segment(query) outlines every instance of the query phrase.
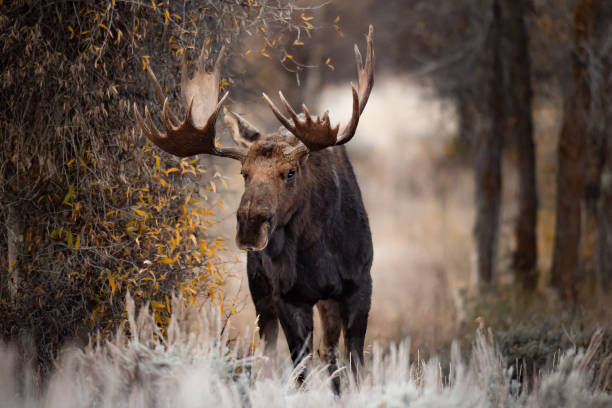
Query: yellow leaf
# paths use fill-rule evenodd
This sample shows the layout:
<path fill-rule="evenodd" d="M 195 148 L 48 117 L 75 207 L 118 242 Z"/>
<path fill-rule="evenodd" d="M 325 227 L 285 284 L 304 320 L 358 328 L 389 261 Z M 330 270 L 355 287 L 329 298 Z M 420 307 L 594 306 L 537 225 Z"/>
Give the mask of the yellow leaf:
<path fill-rule="evenodd" d="M 110 293 L 114 293 L 116 289 L 116 282 L 114 277 L 113 276 L 109 276 L 108 278 L 109 284 L 111 288 L 112 292 Z"/>
<path fill-rule="evenodd" d="M 70 248 L 72 245 L 73 241 L 73 237 L 71 232 L 69 231 L 68 230 L 66 240 L 68 248 Z"/>
<path fill-rule="evenodd" d="M 119 43 L 121 39 L 122 33 L 123 32 L 119 29 L 117 29 L 117 41 L 115 42 Z"/>
<path fill-rule="evenodd" d="M 310 21 L 315 17 L 310 16 L 310 17 L 305 16 L 304 12 L 303 14 L 302 12 L 301 17 L 304 21 Z"/>
<path fill-rule="evenodd" d="M 301 41 L 297 40 L 295 40 L 293 44 L 294 45 L 298 46 L 303 45 L 305 44 Z"/>
<path fill-rule="evenodd" d="M 164 15 L 165 13 L 165 19 L 164 24 L 167 24 L 168 20 L 170 16 L 168 9 L 166 9 Z"/>
<path fill-rule="evenodd" d="M 165 297 L 167 310 L 170 315 L 171 311 L 169 299 L 167 295 Z"/>
<path fill-rule="evenodd" d="M 75 161 L 74 157 L 73 159 L 69 160 L 66 164 L 67 166 L 71 166 Z"/>
<path fill-rule="evenodd" d="M 157 156 L 153 156 L 155 157 L 156 166 L 159 171 L 160 167 L 160 160 L 159 156 L 155 155 Z"/>
<path fill-rule="evenodd" d="M 74 247 L 75 249 L 79 249 L 80 245 L 80 235 L 77 235 L 76 237 L 76 241 Z"/>
<path fill-rule="evenodd" d="M 166 264 L 172 264 L 173 262 L 174 261 L 166 256 L 164 256 L 160 258 L 160 262 Z"/>
<path fill-rule="evenodd" d="M 147 217 L 147 213 L 143 211 L 138 209 L 134 209 L 134 211 L 136 214 L 146 218 Z"/>
<path fill-rule="evenodd" d="M 165 307 L 165 305 L 157 301 L 153 300 L 150 302 L 154 309 L 164 309 Z"/>
<path fill-rule="evenodd" d="M 143 64 L 144 68 L 142 69 L 146 69 L 146 64 L 147 66 L 150 57 L 149 55 L 145 55 L 141 57 L 143 61 Z"/>
<path fill-rule="evenodd" d="M 71 205 L 70 202 L 71 199 L 75 196 L 74 189 L 74 185 L 72 184 L 69 185 L 69 190 L 65 196 L 63 202 L 63 203 L 67 205 Z"/>
<path fill-rule="evenodd" d="M 151 1 L 151 3 L 153 7 L 153 8 L 155 11 L 157 7 L 154 1 Z"/>
<path fill-rule="evenodd" d="M 215 185 L 214 181 L 211 180 L 210 183 L 211 187 L 214 193 L 215 192 L 216 194 L 216 183 Z"/>

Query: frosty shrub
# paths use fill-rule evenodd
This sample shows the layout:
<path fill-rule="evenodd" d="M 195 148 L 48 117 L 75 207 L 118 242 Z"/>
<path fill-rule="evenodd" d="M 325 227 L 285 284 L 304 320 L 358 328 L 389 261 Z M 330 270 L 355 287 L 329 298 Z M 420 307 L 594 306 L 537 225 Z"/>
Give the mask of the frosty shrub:
<path fill-rule="evenodd" d="M 265 358 L 254 345 L 251 337 L 230 341 L 218 307 L 210 303 L 188 305 L 179 297 L 172 300 L 172 313 L 165 337 L 161 333 L 149 308 L 142 308 L 137 315 L 132 298 L 127 297 L 128 327 L 121 327 L 111 341 L 95 341 L 85 348 L 75 348 L 64 351 L 44 390 L 35 386 L 28 368 L 16 364 L 15 353 L 10 347 L 0 347 L 0 401 L 13 407 L 211 407 L 361 407 L 606 407 L 612 405 L 612 397 L 601 385 L 610 372 L 610 355 L 604 357 L 596 371 L 593 360 L 601 341 L 601 331 L 595 334 L 587 350 L 571 350 L 561 355 L 550 369 L 542 370 L 534 380 L 532 390 L 518 383 L 491 339 L 491 335 L 477 333 L 469 361 L 462 357 L 457 346 L 453 346 L 448 370 L 435 358 L 425 361 L 410 361 L 408 340 L 387 349 L 374 346 L 359 385 L 354 384 L 342 367 L 338 373 L 344 383 L 342 396 L 336 399 L 331 390 L 327 369 L 316 360 L 310 362 L 309 376 L 301 388 L 296 388 L 295 371 L 290 365 L 288 358 Z"/>

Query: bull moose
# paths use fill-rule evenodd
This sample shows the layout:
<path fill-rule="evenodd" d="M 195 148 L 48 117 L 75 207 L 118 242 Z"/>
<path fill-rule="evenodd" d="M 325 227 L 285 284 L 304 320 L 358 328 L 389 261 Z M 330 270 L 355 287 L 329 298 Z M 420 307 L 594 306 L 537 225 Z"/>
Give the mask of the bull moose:
<path fill-rule="evenodd" d="M 220 68 L 224 52 L 222 48 L 211 72 L 205 69 L 206 53 L 202 50 L 193 79 L 188 79 L 185 55 L 182 66 L 182 95 L 187 107 L 183 120 L 179 120 L 172 111 L 153 72 L 147 68 L 155 89 L 156 99 L 163 106 L 162 117 L 165 134 L 156 129 L 146 106 L 144 121 L 134 103 L 135 117 L 146 136 L 156 145 L 167 152 L 182 157 L 205 153 L 241 161 L 245 187 L 237 213 L 237 246 L 247 251 L 247 272 L 250 291 L 259 319 L 260 333 L 268 352 L 276 346 L 279 321 L 284 332 L 295 365 L 312 352 L 313 308 L 316 303 L 320 313 L 323 329 L 321 357 L 329 366 L 330 374 L 337 370 L 336 353 L 341 330 L 344 334 L 347 356 L 355 372 L 363 362 L 363 351 L 372 291 L 371 269 L 373 251 L 370 227 L 355 174 L 343 145 L 352 139 L 372 89 L 374 72 L 373 29 L 370 25 L 367 40 L 367 53 L 364 65 L 357 44 L 355 50 L 359 89 L 352 85 L 352 116 L 340 132 L 339 125 L 332 127 L 328 114 L 313 118 L 304 104 L 302 113 L 298 115 L 279 91 L 279 96 L 290 118 L 285 116 L 264 92 L 263 97 L 282 126 L 277 132 L 265 136 L 241 116 L 224 108 L 224 118 L 238 147 L 217 147 L 215 139 L 215 124 L 228 92 L 218 101 Z M 339 380 L 336 376 L 333 381 L 334 391 L 339 392 Z"/>

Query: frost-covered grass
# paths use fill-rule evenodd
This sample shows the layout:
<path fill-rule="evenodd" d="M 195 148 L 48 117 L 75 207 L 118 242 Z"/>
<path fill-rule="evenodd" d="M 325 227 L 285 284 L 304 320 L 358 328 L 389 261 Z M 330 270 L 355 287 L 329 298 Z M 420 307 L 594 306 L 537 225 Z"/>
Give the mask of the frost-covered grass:
<path fill-rule="evenodd" d="M 610 384 L 609 355 L 594 361 L 602 337 L 600 332 L 595 334 L 587 350 L 571 350 L 558 356 L 553 367 L 535 377 L 529 390 L 512 379 L 513 373 L 487 335 L 477 333 L 469 361 L 461 355 L 456 345 L 452 347 L 449 367 L 444 367 L 435 357 L 427 361 L 410 361 L 409 342 L 386 348 L 374 346 L 358 386 L 345 371 L 339 370 L 344 390 L 339 399 L 331 391 L 327 369 L 316 360 L 308 362 L 309 376 L 300 388 L 295 383 L 296 372 L 285 357 L 266 358 L 257 351 L 251 353 L 252 338 L 246 338 L 242 343 L 228 339 L 217 310 L 207 307 L 184 307 L 182 301 L 175 299 L 172 319 L 165 339 L 159 334 L 152 317 L 145 309 L 136 315 L 133 302 L 128 298 L 128 322 L 130 337 L 122 328 L 111 342 L 70 349 L 63 352 L 55 370 L 42 390 L 35 386 L 32 375 L 19 367 L 17 353 L 9 346 L 0 347 L 0 407 L 241 407 L 412 407 L 612 407 L 612 396 L 604 390 L 602 384 Z"/>

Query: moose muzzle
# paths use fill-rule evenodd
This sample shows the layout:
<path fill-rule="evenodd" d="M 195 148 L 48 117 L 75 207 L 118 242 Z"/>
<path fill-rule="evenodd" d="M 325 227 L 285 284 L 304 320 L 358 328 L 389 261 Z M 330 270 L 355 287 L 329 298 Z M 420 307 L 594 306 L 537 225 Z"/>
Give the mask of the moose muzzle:
<path fill-rule="evenodd" d="M 237 231 L 236 240 L 237 246 L 241 249 L 251 251 L 261 251 L 267 246 L 273 227 L 274 214 L 271 203 L 264 202 L 258 200 L 246 191 L 242 198 L 240 206 L 237 212 Z"/>

